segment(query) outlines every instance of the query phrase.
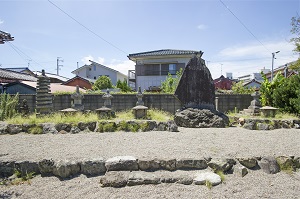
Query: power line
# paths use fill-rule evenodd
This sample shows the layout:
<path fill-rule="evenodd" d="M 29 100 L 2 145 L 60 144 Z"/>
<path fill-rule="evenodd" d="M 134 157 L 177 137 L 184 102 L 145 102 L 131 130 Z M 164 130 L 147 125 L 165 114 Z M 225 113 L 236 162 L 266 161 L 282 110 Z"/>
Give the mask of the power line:
<path fill-rule="evenodd" d="M 37 62 L 31 58 L 31 57 L 26 54 L 16 46 L 10 42 L 8 40 L 8 42 L 13 49 L 19 54 L 21 58 L 25 60 L 27 63 L 28 59 L 34 62 L 35 63 L 40 66 L 42 67 L 42 65 Z M 24 57 L 20 54 L 20 53 L 20 52 L 28 58 L 29 59 L 22 58 Z"/>
<path fill-rule="evenodd" d="M 69 14 L 62 9 L 52 2 L 53 1 L 48 0 L 49 4 L 50 3 L 66 15 L 74 21 L 94 35 L 107 43 L 118 50 L 127 55 L 128 54 L 129 54 L 110 42 L 102 37 L 98 34 L 93 31 L 83 24 L 77 20 Z"/>
<path fill-rule="evenodd" d="M 269 53 L 271 53 L 269 49 L 257 38 L 243 22 L 233 13 L 225 3 L 221 0 L 219 0 L 230 13 L 236 18 L 249 33 L 263 46 Z"/>

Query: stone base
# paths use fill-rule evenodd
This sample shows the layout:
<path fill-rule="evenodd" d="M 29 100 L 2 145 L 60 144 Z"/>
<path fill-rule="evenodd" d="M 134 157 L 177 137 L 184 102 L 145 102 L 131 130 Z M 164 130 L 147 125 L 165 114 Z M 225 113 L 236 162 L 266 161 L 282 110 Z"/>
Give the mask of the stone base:
<path fill-rule="evenodd" d="M 229 118 L 224 114 L 216 110 L 200 109 L 189 108 L 178 112 L 177 111 L 174 117 L 174 120 L 177 125 L 181 127 L 194 128 L 212 128 L 210 127 L 217 128 L 224 128 L 229 125 Z"/>

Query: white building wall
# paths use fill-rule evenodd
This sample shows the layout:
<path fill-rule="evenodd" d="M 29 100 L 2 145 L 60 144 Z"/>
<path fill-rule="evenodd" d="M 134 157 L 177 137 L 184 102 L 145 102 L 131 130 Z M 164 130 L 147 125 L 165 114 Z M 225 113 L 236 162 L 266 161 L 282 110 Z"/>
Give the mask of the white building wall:
<path fill-rule="evenodd" d="M 151 86 L 155 86 L 159 87 L 161 86 L 161 82 L 165 81 L 167 76 L 137 76 L 136 82 L 139 88 L 140 86 L 143 92 L 143 90 L 149 90 L 150 85 Z"/>

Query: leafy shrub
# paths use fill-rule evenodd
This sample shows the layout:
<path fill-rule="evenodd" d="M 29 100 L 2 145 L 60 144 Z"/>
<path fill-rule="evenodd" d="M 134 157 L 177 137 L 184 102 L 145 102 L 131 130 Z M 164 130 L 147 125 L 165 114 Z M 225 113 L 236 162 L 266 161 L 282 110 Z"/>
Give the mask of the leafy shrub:
<path fill-rule="evenodd" d="M 103 125 L 103 131 L 106 132 L 115 132 L 117 129 L 117 127 L 115 123 L 114 122 L 110 122 Z"/>
<path fill-rule="evenodd" d="M 10 94 L 2 93 L 0 97 L 0 120 L 2 121 L 6 119 L 11 118 L 17 114 L 16 109 L 16 107 L 19 101 L 19 96 L 17 93 L 13 98 Z"/>

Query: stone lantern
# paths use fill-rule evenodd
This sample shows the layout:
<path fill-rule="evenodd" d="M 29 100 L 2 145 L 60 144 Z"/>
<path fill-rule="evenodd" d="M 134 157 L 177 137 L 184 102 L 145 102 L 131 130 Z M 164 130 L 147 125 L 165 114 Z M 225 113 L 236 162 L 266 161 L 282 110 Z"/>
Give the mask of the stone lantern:
<path fill-rule="evenodd" d="M 136 103 L 136 106 L 132 108 L 133 112 L 134 115 L 136 119 L 141 119 L 146 117 L 147 115 L 147 113 L 148 107 L 144 106 L 144 102 L 142 101 L 143 95 L 143 93 L 141 91 L 141 87 L 139 87 L 138 92 L 136 96 L 137 96 L 138 100 Z"/>
<path fill-rule="evenodd" d="M 99 118 L 102 119 L 106 118 L 110 118 L 112 117 L 112 113 L 111 106 L 112 108 L 111 101 L 111 100 L 113 97 L 110 93 L 108 88 L 107 91 L 102 97 L 104 100 L 104 106 L 100 107 L 102 108 L 96 109 L 96 113 L 97 113 Z"/>
<path fill-rule="evenodd" d="M 84 95 L 79 92 L 79 87 L 77 84 L 76 88 L 76 92 L 72 94 L 71 93 L 71 97 L 73 100 L 72 108 L 77 109 L 75 110 L 83 111 L 84 109 L 84 104 L 83 106 L 82 101 L 84 97 Z"/>

